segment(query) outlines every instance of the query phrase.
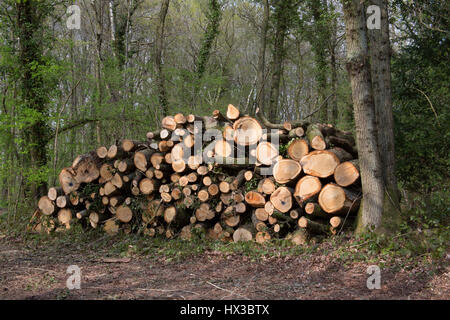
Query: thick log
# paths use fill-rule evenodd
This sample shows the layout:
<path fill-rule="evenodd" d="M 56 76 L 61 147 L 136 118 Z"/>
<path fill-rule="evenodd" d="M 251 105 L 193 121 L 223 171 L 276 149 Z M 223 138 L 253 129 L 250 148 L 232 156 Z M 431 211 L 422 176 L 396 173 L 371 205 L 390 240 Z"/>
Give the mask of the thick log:
<path fill-rule="evenodd" d="M 261 193 L 263 193 L 267 195 L 271 195 L 276 189 L 276 187 L 274 179 L 271 177 L 267 178 L 265 178 L 261 180 L 260 181 L 258 184 L 257 191 Z"/>
<path fill-rule="evenodd" d="M 292 193 L 290 189 L 286 187 L 279 187 L 272 194 L 271 193 L 270 200 L 273 205 L 275 209 L 283 213 L 285 213 L 289 211 L 292 207 Z"/>
<path fill-rule="evenodd" d="M 38 202 L 38 207 L 41 212 L 45 215 L 50 215 L 54 213 L 55 209 L 55 205 L 53 201 L 48 198 L 48 196 L 44 196 L 40 198 Z"/>
<path fill-rule="evenodd" d="M 97 148 L 96 152 L 98 157 L 102 159 L 106 158 L 108 151 L 108 149 L 104 146 L 100 146 L 102 147 Z"/>
<path fill-rule="evenodd" d="M 65 225 L 67 229 L 68 227 L 69 229 L 73 214 L 73 210 L 71 209 L 66 208 L 59 210 L 57 216 L 58 221 L 61 225 Z"/>
<path fill-rule="evenodd" d="M 70 194 L 70 193 L 75 191 L 79 189 L 80 184 L 75 178 L 72 168 L 66 168 L 62 169 L 59 175 L 59 182 L 65 194 Z"/>
<path fill-rule="evenodd" d="M 283 159 L 278 161 L 275 165 L 273 169 L 273 176 L 276 182 L 280 184 L 284 184 L 294 180 L 298 177 L 302 170 L 302 165 L 297 161 L 290 159 Z"/>
<path fill-rule="evenodd" d="M 259 143 L 256 149 L 256 159 L 261 163 L 265 165 L 272 165 L 275 161 L 279 154 L 278 150 L 272 143 L 265 141 Z"/>
<path fill-rule="evenodd" d="M 353 184 L 360 178 L 359 167 L 359 161 L 357 160 L 353 160 L 351 161 L 347 161 L 340 164 L 336 167 L 334 174 L 334 178 L 337 184 L 343 187 L 345 187 L 349 186 Z"/>
<path fill-rule="evenodd" d="M 307 141 L 303 139 L 294 139 L 289 145 L 287 149 L 287 152 L 289 156 L 292 160 L 299 161 L 306 155 L 308 154 L 309 150 L 309 146 Z"/>
<path fill-rule="evenodd" d="M 319 204 L 323 210 L 329 214 L 338 215 L 343 215 L 356 212 L 359 207 L 360 203 L 360 198 L 358 194 L 352 191 L 343 188 L 333 183 L 330 183 L 323 187 L 319 195 L 318 200 Z"/>
<path fill-rule="evenodd" d="M 294 197 L 298 204 L 303 207 L 308 200 L 313 199 L 317 197 L 322 187 L 322 185 L 319 178 L 313 176 L 307 175 L 302 178 L 297 182 L 294 193 Z"/>
<path fill-rule="evenodd" d="M 234 139 L 237 144 L 245 146 L 256 144 L 260 140 L 262 136 L 262 128 L 258 121 L 251 117 L 246 116 L 240 118 L 234 122 L 233 126 L 234 132 Z"/>
<path fill-rule="evenodd" d="M 315 176 L 321 178 L 326 178 L 334 174 L 335 169 L 340 163 L 340 161 L 336 155 L 332 152 L 326 150 L 322 151 L 315 151 L 311 152 L 302 158 L 300 162 L 304 172 L 309 175 Z"/>
<path fill-rule="evenodd" d="M 111 180 L 113 177 L 115 171 L 114 167 L 107 163 L 104 163 L 100 168 L 100 175 L 102 179 L 106 182 Z"/>

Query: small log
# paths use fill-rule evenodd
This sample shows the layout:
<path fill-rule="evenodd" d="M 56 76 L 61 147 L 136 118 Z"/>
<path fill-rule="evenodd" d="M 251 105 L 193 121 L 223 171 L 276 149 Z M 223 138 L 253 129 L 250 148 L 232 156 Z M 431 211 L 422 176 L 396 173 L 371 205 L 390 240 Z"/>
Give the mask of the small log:
<path fill-rule="evenodd" d="M 104 146 L 100 146 L 102 147 L 97 148 L 96 152 L 98 157 L 102 159 L 106 158 L 108 151 L 108 149 Z"/>
<path fill-rule="evenodd" d="M 70 201 L 69 197 L 65 195 L 60 195 L 62 196 L 57 197 L 56 202 L 56 206 L 59 208 L 65 208 L 70 202 Z"/>
<path fill-rule="evenodd" d="M 134 159 L 133 159 L 135 167 L 144 172 L 146 171 L 150 163 L 152 155 L 155 154 L 155 151 L 151 149 L 147 149 L 136 152 L 134 155 Z"/>
<path fill-rule="evenodd" d="M 238 109 L 231 104 L 229 104 L 227 108 L 227 110 L 226 117 L 231 120 L 237 120 L 239 118 L 240 114 L 240 113 L 239 109 Z"/>
<path fill-rule="evenodd" d="M 276 189 L 276 186 L 273 178 L 271 177 L 269 178 L 265 178 L 261 180 L 260 181 L 257 188 L 258 192 L 263 193 L 267 195 L 271 195 Z"/>
<path fill-rule="evenodd" d="M 309 143 L 312 148 L 316 150 L 325 150 L 327 146 L 326 143 L 325 139 L 320 129 L 317 124 L 313 124 L 308 126 L 306 133 Z"/>
<path fill-rule="evenodd" d="M 308 232 L 316 234 L 326 234 L 330 232 L 329 227 L 325 225 L 315 221 L 313 221 L 303 216 L 298 220 L 298 224 L 300 228 L 305 228 Z"/>
<path fill-rule="evenodd" d="M 58 196 L 60 196 L 64 194 L 64 190 L 60 187 L 50 187 L 47 195 L 50 200 L 54 201 L 56 200 Z"/>

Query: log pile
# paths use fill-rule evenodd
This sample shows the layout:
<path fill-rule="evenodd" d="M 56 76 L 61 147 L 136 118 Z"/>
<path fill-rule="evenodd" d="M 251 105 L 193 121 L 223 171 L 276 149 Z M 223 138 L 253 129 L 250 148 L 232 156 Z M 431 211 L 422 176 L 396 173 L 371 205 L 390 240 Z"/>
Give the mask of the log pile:
<path fill-rule="evenodd" d="M 357 152 L 352 135 L 325 124 L 313 124 L 306 121 L 294 121 L 277 124 L 271 123 L 257 110 L 255 118 L 240 113 L 233 105 L 229 105 L 224 115 L 217 109 L 209 116 L 184 115 L 180 113 L 162 118 L 160 131 L 148 132 L 145 140 L 137 141 L 126 139 L 110 146 L 101 146 L 96 150 L 77 157 L 70 166 L 62 169 L 59 175 L 60 186 L 50 188 L 47 195 L 40 199 L 30 225 L 33 231 L 46 232 L 68 230 L 75 223 L 80 223 L 86 228 L 100 228 L 109 234 L 138 232 L 150 237 L 161 235 L 167 238 L 181 237 L 186 240 L 203 233 L 207 238 L 228 241 L 254 240 L 261 243 L 273 238 L 286 238 L 296 244 L 304 244 L 310 237 L 334 234 L 350 221 L 359 208 L 361 193 Z"/>

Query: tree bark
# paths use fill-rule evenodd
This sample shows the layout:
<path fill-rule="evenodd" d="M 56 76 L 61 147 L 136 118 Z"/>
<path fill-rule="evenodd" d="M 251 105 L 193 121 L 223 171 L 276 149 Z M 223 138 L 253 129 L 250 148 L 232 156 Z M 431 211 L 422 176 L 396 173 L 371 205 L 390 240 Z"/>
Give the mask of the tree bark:
<path fill-rule="evenodd" d="M 375 109 L 372 88 L 370 66 L 368 52 L 366 23 L 364 15 L 364 5 L 358 0 L 343 0 L 344 17 L 346 28 L 347 56 L 346 64 L 351 83 L 353 104 L 356 130 L 356 138 L 358 147 L 361 173 L 362 188 L 364 196 L 362 204 L 358 213 L 358 222 L 356 232 L 361 233 L 367 230 L 376 230 L 380 227 L 382 220 L 384 191 L 383 176 L 381 170 L 381 165 L 377 141 L 377 135 L 375 123 Z"/>
<path fill-rule="evenodd" d="M 157 28 L 156 40 L 155 49 L 155 64 L 157 81 L 158 93 L 159 104 L 162 109 L 162 113 L 165 117 L 168 113 L 168 104 L 165 86 L 165 78 L 163 69 L 162 56 L 163 49 L 164 43 L 164 37 L 165 21 L 167 14 L 169 6 L 170 0 L 163 0 L 161 6 L 159 14 L 159 20 Z"/>

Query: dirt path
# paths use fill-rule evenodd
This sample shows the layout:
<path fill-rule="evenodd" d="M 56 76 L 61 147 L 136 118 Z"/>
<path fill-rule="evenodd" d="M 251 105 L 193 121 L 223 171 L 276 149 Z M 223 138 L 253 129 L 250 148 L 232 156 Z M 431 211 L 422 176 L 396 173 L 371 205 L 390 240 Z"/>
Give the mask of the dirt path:
<path fill-rule="evenodd" d="M 104 261 L 100 253 L 93 255 L 82 248 L 58 248 L 58 252 L 23 249 L 20 244 L 4 239 L 0 239 L 0 299 L 450 299 L 449 268 L 442 268 L 433 273 L 422 268 L 394 271 L 390 269 L 382 269 L 381 290 L 369 290 L 366 286 L 368 264 L 352 263 L 347 266 L 330 261 L 326 256 L 313 255 L 282 258 L 270 258 L 257 262 L 250 261 L 248 257 L 234 254 L 227 255 L 211 252 L 187 259 L 182 262 L 168 262 L 161 259 L 150 259 L 143 257 L 138 257 L 113 263 Z M 81 290 L 66 290 L 67 269 L 68 265 L 78 265 L 82 272 Z"/>

